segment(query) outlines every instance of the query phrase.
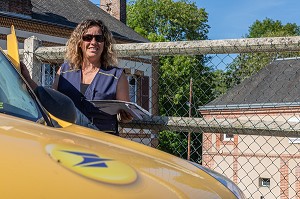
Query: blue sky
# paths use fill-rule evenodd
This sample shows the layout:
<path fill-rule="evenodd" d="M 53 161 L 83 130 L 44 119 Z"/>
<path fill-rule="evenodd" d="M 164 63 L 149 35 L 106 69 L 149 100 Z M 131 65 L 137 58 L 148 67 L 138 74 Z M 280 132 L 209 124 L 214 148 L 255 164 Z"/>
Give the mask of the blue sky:
<path fill-rule="evenodd" d="M 209 14 L 208 23 L 211 26 L 209 35 L 209 39 L 234 39 L 241 38 L 247 34 L 250 26 L 257 20 L 263 21 L 266 18 L 270 18 L 274 20 L 280 20 L 283 24 L 290 23 L 295 23 L 300 26 L 300 14 L 299 10 L 300 2 L 299 0 L 225 0 L 201 0 L 195 1 L 198 7 L 205 8 L 207 13 Z"/>
<path fill-rule="evenodd" d="M 267 17 L 276 20 L 280 20 L 283 24 L 290 23 L 295 23 L 300 26 L 300 9 L 299 11 L 300 4 L 300 0 L 190 0 L 191 2 L 195 2 L 198 8 L 205 8 L 206 12 L 209 14 L 208 19 L 208 23 L 211 27 L 208 35 L 209 39 L 236 39 L 241 38 L 247 34 L 250 26 L 257 20 L 261 21 Z M 99 4 L 100 0 L 90 0 L 94 3 Z"/>

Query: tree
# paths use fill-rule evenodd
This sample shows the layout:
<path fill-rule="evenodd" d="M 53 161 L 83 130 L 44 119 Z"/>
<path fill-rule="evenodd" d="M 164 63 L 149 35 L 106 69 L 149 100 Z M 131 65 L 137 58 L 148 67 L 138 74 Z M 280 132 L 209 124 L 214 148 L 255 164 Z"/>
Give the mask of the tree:
<path fill-rule="evenodd" d="M 246 34 L 247 38 L 251 38 L 270 37 L 274 37 L 281 36 L 279 37 L 288 36 L 296 36 L 300 34 L 300 30 L 298 25 L 294 23 L 288 23 L 284 26 L 281 21 L 277 20 L 275 21 L 269 18 L 267 18 L 262 21 L 256 20 L 249 28 L 249 34 Z"/>
<path fill-rule="evenodd" d="M 138 0 L 134 1 L 130 1 L 127 7 L 127 25 L 134 29 L 137 32 L 147 38 L 151 41 L 170 41 L 191 40 L 195 40 L 206 39 L 208 31 L 209 26 L 206 24 L 208 16 L 203 8 L 198 9 L 196 5 L 186 0 L 175 1 L 169 0 Z"/>
<path fill-rule="evenodd" d="M 246 53 L 238 55 L 232 63 L 227 67 L 227 71 L 225 73 L 226 77 L 226 82 L 227 88 L 229 88 L 237 84 L 238 84 L 246 78 L 250 76 L 264 67 L 273 60 L 277 58 L 283 58 L 299 56 L 299 53 L 281 52 L 274 52 L 270 53 Z M 271 19 L 267 18 L 262 21 L 256 20 L 249 28 L 249 32 L 246 36 L 249 38 L 272 37 L 296 36 L 300 35 L 300 28 L 294 23 L 288 23 L 284 25 L 278 20 L 275 21 Z"/>
<path fill-rule="evenodd" d="M 137 0 L 129 2 L 127 10 L 128 21 L 127 22 L 129 26 L 153 42 L 158 41 L 202 40 L 207 39 L 207 35 L 209 26 L 206 24 L 208 15 L 203 8 L 198 9 L 196 5 L 186 0 L 175 1 L 169 0 Z M 194 79 L 196 85 L 194 89 L 195 102 L 198 106 L 206 103 L 210 98 L 212 92 L 208 85 L 211 80 L 210 75 L 211 69 L 203 65 L 205 61 L 203 56 L 160 56 L 160 77 L 159 81 L 160 87 L 159 91 L 160 115 L 177 116 L 187 116 L 188 113 L 186 104 L 189 98 L 189 86 L 190 78 Z M 197 114 L 194 108 L 193 113 Z"/>
<path fill-rule="evenodd" d="M 153 42 L 173 41 L 194 40 L 206 40 L 209 27 L 207 24 L 208 15 L 203 8 L 198 9 L 196 5 L 186 0 L 173 1 L 171 0 L 136 0 L 130 2 L 127 6 L 127 24 L 137 32 Z M 213 94 L 210 84 L 213 76 L 211 68 L 204 66 L 205 60 L 201 54 L 196 56 L 160 56 L 159 61 L 160 65 L 159 72 L 159 110 L 161 115 L 186 117 L 189 113 L 187 103 L 189 101 L 190 79 L 193 78 L 193 104 L 192 108 L 194 116 L 198 114 L 196 110 L 198 106 L 202 105 L 208 102 Z M 161 148 L 178 156 L 178 151 L 182 151 L 182 145 L 177 141 L 181 142 L 186 139 L 186 135 L 168 131 L 162 131 L 159 137 Z M 172 143 L 172 145 L 168 145 L 170 137 L 176 138 L 176 143 Z"/>
<path fill-rule="evenodd" d="M 210 101 L 213 95 L 213 89 L 211 88 L 213 77 L 211 69 L 203 65 L 203 56 L 175 56 L 173 57 L 169 56 L 161 58 L 160 63 L 161 74 L 159 79 L 160 87 L 159 93 L 160 111 L 161 115 L 188 117 L 188 108 L 187 102 L 189 102 L 190 92 L 190 80 L 192 77 L 193 83 L 192 90 L 193 94 L 192 105 L 192 116 L 195 116 L 199 113 L 196 109 L 200 106 L 205 104 Z"/>

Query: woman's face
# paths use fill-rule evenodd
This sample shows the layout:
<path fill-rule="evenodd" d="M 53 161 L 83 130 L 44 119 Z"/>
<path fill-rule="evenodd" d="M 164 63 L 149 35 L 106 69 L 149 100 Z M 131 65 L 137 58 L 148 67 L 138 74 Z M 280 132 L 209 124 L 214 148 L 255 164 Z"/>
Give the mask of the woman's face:
<path fill-rule="evenodd" d="M 91 62 L 100 62 L 102 51 L 103 53 L 104 43 L 104 37 L 103 37 L 101 28 L 97 26 L 92 26 L 83 34 L 82 38 L 81 49 L 82 47 L 83 57 L 84 59 L 88 59 Z"/>

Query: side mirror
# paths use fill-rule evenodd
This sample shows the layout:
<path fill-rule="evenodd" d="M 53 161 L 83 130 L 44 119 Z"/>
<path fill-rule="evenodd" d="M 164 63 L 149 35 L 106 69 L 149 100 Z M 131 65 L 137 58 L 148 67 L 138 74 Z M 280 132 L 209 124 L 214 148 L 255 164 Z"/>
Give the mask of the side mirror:
<path fill-rule="evenodd" d="M 50 88 L 39 86 L 34 90 L 34 91 L 41 103 L 48 112 L 54 116 L 60 119 L 71 123 L 75 123 L 76 121 L 76 108 L 73 102 L 70 98 L 56 90 Z"/>

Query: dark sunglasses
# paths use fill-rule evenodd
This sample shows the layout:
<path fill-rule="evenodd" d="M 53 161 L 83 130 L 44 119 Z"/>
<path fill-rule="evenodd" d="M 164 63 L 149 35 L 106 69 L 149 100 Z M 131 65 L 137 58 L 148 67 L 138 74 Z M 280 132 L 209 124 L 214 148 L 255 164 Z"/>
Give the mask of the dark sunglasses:
<path fill-rule="evenodd" d="M 104 40 L 104 36 L 102 35 L 97 35 L 85 34 L 87 35 L 83 35 L 82 38 L 83 41 L 90 42 L 94 39 L 92 38 L 95 38 L 96 42 L 103 42 Z"/>

